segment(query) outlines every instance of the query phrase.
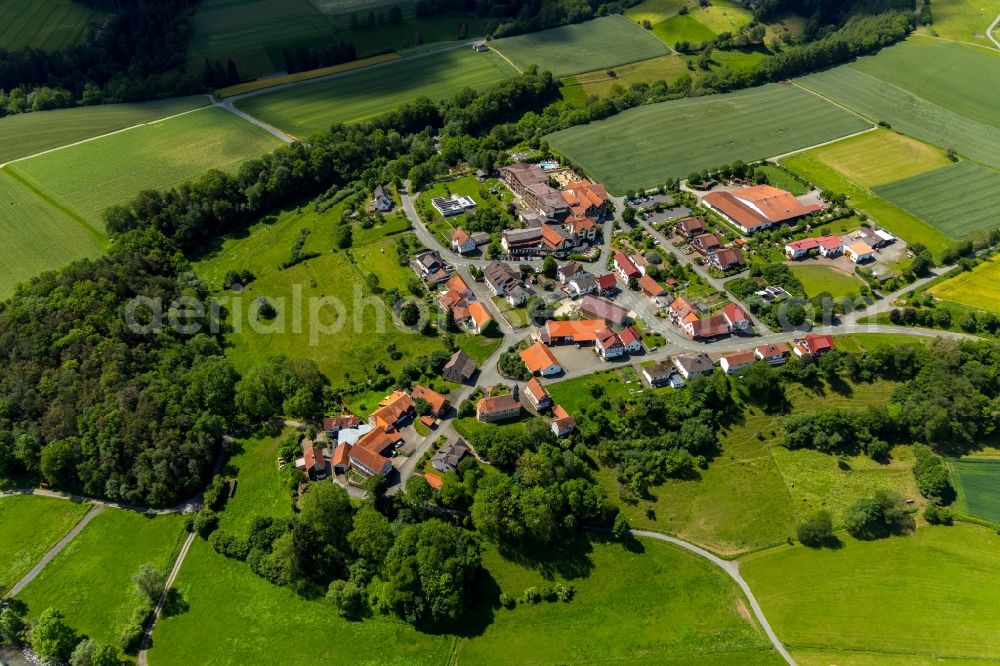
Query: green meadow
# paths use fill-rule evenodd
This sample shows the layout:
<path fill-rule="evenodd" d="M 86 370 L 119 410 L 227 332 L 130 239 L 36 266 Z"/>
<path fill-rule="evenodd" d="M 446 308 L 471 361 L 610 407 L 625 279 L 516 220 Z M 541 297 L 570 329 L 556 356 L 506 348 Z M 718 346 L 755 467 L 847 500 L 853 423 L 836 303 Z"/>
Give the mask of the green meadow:
<path fill-rule="evenodd" d="M 806 264 L 798 263 L 790 266 L 791 271 L 802 283 L 805 288 L 807 296 L 811 298 L 825 291 L 835 298 L 857 293 L 865 284 L 853 275 L 832 267 L 820 264 Z"/>
<path fill-rule="evenodd" d="M 951 470 L 951 480 L 957 491 L 957 507 L 969 515 L 1000 524 L 1000 458 L 972 457 L 964 457 L 949 462 Z"/>
<path fill-rule="evenodd" d="M 16 495 L 0 499 L 0 540 L 5 546 L 4 558 L 0 562 L 0 596 L 20 580 L 42 557 L 53 546 L 75 526 L 92 507 L 86 504 L 26 495 Z"/>
<path fill-rule="evenodd" d="M 82 42 L 86 39 L 90 24 L 97 25 L 103 18 L 103 13 L 71 0 L 3 0 L 0 4 L 0 48 L 11 51 L 26 47 L 52 51 L 74 44 Z"/>

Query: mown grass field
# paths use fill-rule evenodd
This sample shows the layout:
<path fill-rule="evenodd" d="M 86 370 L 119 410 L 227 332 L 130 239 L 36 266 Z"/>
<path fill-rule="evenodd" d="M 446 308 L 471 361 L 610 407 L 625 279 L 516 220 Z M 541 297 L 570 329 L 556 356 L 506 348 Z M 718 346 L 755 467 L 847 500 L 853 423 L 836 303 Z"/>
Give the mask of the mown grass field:
<path fill-rule="evenodd" d="M 951 164 L 947 158 L 944 150 L 887 129 L 880 128 L 874 131 L 851 137 L 813 150 L 809 153 L 823 163 L 859 185 L 872 188 L 917 175 Z"/>
<path fill-rule="evenodd" d="M 92 507 L 87 504 L 24 495 L 0 498 L 0 540 L 4 545 L 4 556 L 0 562 L 0 597 L 4 594 L 35 566 L 45 553 L 71 530 Z"/>
<path fill-rule="evenodd" d="M 565 80 L 562 94 L 564 98 L 569 98 L 575 93 L 580 96 L 578 101 L 584 101 L 588 95 L 606 96 L 614 85 L 618 85 L 627 88 L 634 83 L 645 82 L 654 82 L 660 80 L 670 83 L 688 72 L 684 59 L 676 55 L 667 55 L 635 63 L 619 66 L 613 69 L 615 76 L 611 77 L 606 69 L 580 74 Z"/>
<path fill-rule="evenodd" d="M 280 76 L 275 76 L 242 83 L 216 90 L 216 96 L 223 98 L 271 88 L 276 86 L 299 82 L 353 70 L 398 59 L 399 55 L 395 53 L 387 53 L 381 55 L 358 59 L 346 63 Z"/>
<path fill-rule="evenodd" d="M 539 32 L 520 35 L 489 42 L 490 46 L 523 70 L 534 64 L 560 77 L 636 62 L 667 54 L 669 50 L 666 46 L 639 26 L 620 16 L 610 16 L 581 23 L 568 25 Z"/>
<path fill-rule="evenodd" d="M 220 527 L 236 534 L 244 534 L 253 520 L 258 517 L 281 517 L 292 512 L 292 497 L 281 484 L 277 463 L 279 446 L 286 437 L 296 431 L 292 428 L 286 427 L 276 433 L 259 431 L 247 437 L 237 439 L 230 445 L 233 452 L 227 463 L 226 476 L 235 476 L 238 481 L 236 495 L 226 502 L 224 509 L 220 514 Z"/>
<path fill-rule="evenodd" d="M 769 184 L 788 191 L 797 196 L 803 195 L 809 191 L 809 187 L 805 185 L 784 170 L 778 167 L 767 165 L 760 165 L 755 168 L 755 172 L 762 172 L 766 174 Z"/>
<path fill-rule="evenodd" d="M 42 572 L 18 597 L 28 604 L 30 618 L 50 606 L 63 611 L 69 625 L 97 640 L 112 643 L 116 642 L 121 625 L 128 621 L 137 603 L 132 577 L 144 563 L 153 563 L 166 575 L 184 539 L 183 520 L 179 515 L 151 517 L 132 512 L 108 508 L 93 520 Z"/>
<path fill-rule="evenodd" d="M 933 25 L 918 29 L 922 34 L 933 34 L 945 39 L 951 39 L 994 48 L 994 44 L 987 38 L 986 33 L 988 27 L 1000 12 L 1000 0 L 938 0 L 932 5 Z"/>
<path fill-rule="evenodd" d="M 655 186 L 670 177 L 686 178 L 689 173 L 739 160 L 750 161 L 788 152 L 865 129 L 868 124 L 852 114 L 798 88 L 772 84 L 727 94 L 683 99 L 644 106 L 621 113 L 611 118 L 554 133 L 546 137 L 552 147 L 567 156 L 596 180 L 604 182 L 611 191 L 619 194 L 630 188 Z"/>
<path fill-rule="evenodd" d="M 990 83 L 995 83 L 1000 56 L 978 48 L 923 38 L 916 38 L 905 43 L 884 49 L 876 55 L 862 58 L 855 64 L 833 68 L 797 79 L 798 83 L 841 104 L 874 121 L 884 121 L 911 136 L 943 148 L 952 148 L 962 155 L 1000 169 L 1000 125 L 995 104 L 991 113 Z M 913 78 L 922 70 L 929 70 L 928 81 L 934 81 L 935 90 L 928 84 L 913 83 Z M 912 73 L 902 74 L 880 63 L 883 58 Z M 967 103 L 956 96 L 978 85 L 983 88 L 972 92 Z M 943 66 L 950 67 L 952 72 L 962 72 L 962 76 L 949 76 Z M 885 80 L 869 72 L 881 73 Z M 941 64 L 934 64 L 939 57 Z"/>
<path fill-rule="evenodd" d="M 155 121 L 207 105 L 208 97 L 194 96 L 131 104 L 112 104 L 11 115 L 0 119 L 0 164 L 6 162 L 143 123 Z"/>
<path fill-rule="evenodd" d="M 676 15 L 653 25 L 651 33 L 673 49 L 676 43 L 682 41 L 696 43 L 713 40 L 717 35 L 689 14 L 687 15 Z"/>
<path fill-rule="evenodd" d="M 329 18 L 318 10 L 307 0 L 204 0 L 200 5 L 192 21 L 192 37 L 189 49 L 189 70 L 201 73 L 204 59 L 218 60 L 225 64 L 230 58 L 234 61 L 242 78 L 247 79 L 283 70 L 282 50 L 305 46 L 321 46 L 333 41 L 334 27 Z"/>
<path fill-rule="evenodd" d="M 876 195 L 872 190 L 852 181 L 817 158 L 816 153 L 824 149 L 820 149 L 799 153 L 782 159 L 781 163 L 798 175 L 822 189 L 843 193 L 847 196 L 851 206 L 865 213 L 876 222 L 894 234 L 909 243 L 922 243 L 934 253 L 939 253 L 954 242 L 952 238 L 930 224 L 903 209 Z"/>
<path fill-rule="evenodd" d="M 99 226 L 91 226 L 72 216 L 69 212 L 51 205 L 18 181 L 5 171 L 0 170 L 0 267 L 0 301 L 12 295 L 15 285 L 48 270 L 55 270 L 75 260 L 100 255 L 104 247 L 104 238 Z"/>
<path fill-rule="evenodd" d="M 638 23 L 647 20 L 654 24 L 667 20 L 677 15 L 681 7 L 687 7 L 689 16 L 714 34 L 728 31 L 734 33 L 753 19 L 750 11 L 729 0 L 716 0 L 703 8 L 697 0 L 646 0 L 625 10 L 625 16 Z"/>
<path fill-rule="evenodd" d="M 936 297 L 973 308 L 984 309 L 1000 314 L 1000 291 L 996 288 L 1000 281 L 1000 257 L 996 257 L 975 267 L 972 271 L 964 272 L 939 284 L 933 286 L 928 290 Z"/>
<path fill-rule="evenodd" d="M 432 53 L 346 74 L 335 78 L 249 97 L 235 103 L 239 108 L 297 136 L 305 136 L 312 132 L 321 131 L 338 122 L 358 122 L 378 116 L 424 95 L 436 101 L 450 97 L 467 87 L 480 89 L 517 73 L 494 53 L 475 53 L 470 48 Z"/>
<path fill-rule="evenodd" d="M 280 141 L 267 132 L 220 108 L 208 108 L 161 122 L 152 123 L 124 132 L 19 162 L 7 167 L 45 195 L 100 228 L 103 210 L 111 205 L 125 203 L 145 189 L 165 189 L 201 175 L 209 169 L 235 170 L 243 161 L 264 153 L 280 145 Z"/>
<path fill-rule="evenodd" d="M 754 622 L 748 618 L 743 596 L 725 574 L 698 557 L 670 545 L 646 539 L 639 541 L 640 552 L 631 552 L 618 543 L 579 539 L 547 553 L 543 562 L 525 565 L 505 560 L 491 548 L 484 551 L 484 566 L 500 590 L 518 598 L 528 586 L 545 587 L 557 581 L 572 583 L 576 591 L 572 601 L 517 606 L 514 610 L 492 609 L 492 621 L 479 635 L 459 640 L 454 663 L 493 665 L 613 662 L 620 663 L 689 663 L 768 664 L 781 662 Z M 538 568 L 550 566 L 556 574 L 544 577 Z"/>
<path fill-rule="evenodd" d="M 11 51 L 26 47 L 50 51 L 55 51 L 65 46 L 82 42 L 87 36 L 88 27 L 92 22 L 96 24 L 102 20 L 104 14 L 72 0 L 3 0 L 0 4 L 0 48 Z"/>
<path fill-rule="evenodd" d="M 995 659 L 1000 657 L 1000 646 L 995 639 L 1000 626 L 995 610 L 1000 602 L 1000 538 L 992 530 L 958 523 L 951 527 L 922 527 L 912 536 L 862 542 L 845 537 L 843 547 L 836 550 L 786 546 L 749 556 L 741 561 L 741 570 L 775 630 L 794 654 L 797 647 L 815 650 L 887 652 L 925 662 L 930 657 L 949 659 Z M 844 662 L 826 661 L 822 663 L 855 663 L 850 660 Z"/>
<path fill-rule="evenodd" d="M 824 292 L 830 293 L 833 298 L 837 298 L 851 294 L 857 294 L 864 283 L 852 275 L 831 267 L 820 264 L 807 264 L 797 263 L 790 266 L 791 271 L 802 282 L 807 294 L 810 298 Z"/>
<path fill-rule="evenodd" d="M 1000 224 L 1000 172 L 968 161 L 964 161 L 876 188 L 875 193 L 926 221 L 956 240 L 966 237 L 978 230 L 991 228 Z"/>
<path fill-rule="evenodd" d="M 358 57 L 365 57 L 392 49 L 403 52 L 414 49 L 426 49 L 431 45 L 457 41 L 461 26 L 465 25 L 465 39 L 469 40 L 486 35 L 487 21 L 470 12 L 451 11 L 436 13 L 427 17 L 404 16 L 403 20 L 396 24 L 386 23 L 369 27 L 346 28 L 337 30 L 334 36 L 336 40 L 354 44 Z M 392 4 L 383 6 L 382 10 L 387 10 Z"/>
<path fill-rule="evenodd" d="M 1000 458 L 965 457 L 948 462 L 951 469 L 951 480 L 957 491 L 957 507 L 968 515 L 1000 523 Z"/>

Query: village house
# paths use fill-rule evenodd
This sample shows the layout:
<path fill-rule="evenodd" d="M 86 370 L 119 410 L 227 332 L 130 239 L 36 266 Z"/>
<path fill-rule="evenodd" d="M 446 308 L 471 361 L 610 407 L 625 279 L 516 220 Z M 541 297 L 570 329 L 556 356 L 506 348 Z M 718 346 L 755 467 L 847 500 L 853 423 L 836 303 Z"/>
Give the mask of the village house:
<path fill-rule="evenodd" d="M 430 284 L 440 284 L 448 280 L 449 274 L 445 263 L 437 251 L 427 251 L 414 256 L 411 260 L 411 265 L 419 277 L 426 282 Z"/>
<path fill-rule="evenodd" d="M 843 252 L 845 256 L 853 262 L 857 264 L 863 263 L 874 260 L 875 254 L 874 250 L 867 244 L 862 241 L 856 241 L 852 243 L 843 245 Z"/>
<path fill-rule="evenodd" d="M 739 190 L 712 192 L 703 198 L 702 203 L 739 228 L 744 234 L 749 234 L 795 220 L 823 209 L 821 204 L 802 205 L 792 194 L 769 185 L 757 185 Z"/>
<path fill-rule="evenodd" d="M 473 252 L 477 246 L 471 235 L 466 232 L 463 228 L 460 227 L 455 229 L 452 235 L 451 240 L 452 249 L 460 254 L 467 254 Z"/>
<path fill-rule="evenodd" d="M 313 441 L 308 439 L 303 441 L 304 449 L 302 463 L 300 467 L 307 476 L 312 479 L 319 480 L 326 478 L 326 460 L 322 447 L 314 445 Z"/>
<path fill-rule="evenodd" d="M 540 342 L 536 342 L 519 353 L 520 357 L 524 362 L 527 368 L 532 374 L 546 377 L 555 375 L 564 371 L 562 367 L 547 346 Z"/>
<path fill-rule="evenodd" d="M 503 394 L 505 395 L 487 397 L 481 398 L 476 405 L 476 412 L 477 420 L 484 422 L 494 422 L 514 418 L 520 415 L 521 409 L 521 405 L 514 394 Z"/>
<path fill-rule="evenodd" d="M 391 460 L 358 445 L 354 445 L 350 450 L 348 455 L 352 467 L 366 476 L 372 476 L 376 474 L 383 476 L 388 476 L 392 469 L 392 465 Z"/>
<path fill-rule="evenodd" d="M 374 212 L 390 212 L 394 206 L 393 198 L 386 188 L 381 185 L 377 185 L 374 190 L 372 199 L 369 205 L 369 209 Z"/>
<path fill-rule="evenodd" d="M 615 274 L 613 273 L 608 273 L 597 277 L 598 290 L 597 293 L 602 296 L 607 296 L 615 294 L 618 290 L 618 286 Z"/>
<path fill-rule="evenodd" d="M 599 356 L 605 361 L 624 356 L 626 352 L 624 344 L 618 335 L 609 328 L 605 328 L 597 333 L 595 343 L 595 349 Z"/>
<path fill-rule="evenodd" d="M 465 298 L 471 298 L 473 294 L 472 290 L 459 273 L 454 273 L 444 286 L 448 291 L 453 291 Z"/>
<path fill-rule="evenodd" d="M 642 274 L 629 257 L 619 250 L 615 252 L 614 259 L 615 272 L 620 276 L 623 281 L 627 283 L 632 278 L 638 279 Z"/>
<path fill-rule="evenodd" d="M 552 404 L 551 396 L 537 378 L 532 377 L 527 383 L 525 389 L 525 397 L 538 413 L 550 408 Z"/>
<path fill-rule="evenodd" d="M 822 256 L 830 258 L 838 256 L 842 253 L 842 243 L 839 237 L 831 235 L 826 236 L 807 238 L 795 241 L 791 241 L 785 245 L 785 253 L 788 258 L 794 260 L 805 258 L 815 251 Z"/>
<path fill-rule="evenodd" d="M 792 350 L 797 356 L 815 358 L 835 350 L 835 345 L 833 336 L 809 333 L 801 338 L 793 339 L 793 343 Z"/>
<path fill-rule="evenodd" d="M 520 256 L 538 255 L 541 251 L 543 242 L 543 230 L 547 225 L 542 226 L 523 229 L 508 229 L 501 232 L 501 246 L 506 254 Z"/>
<path fill-rule="evenodd" d="M 456 471 L 458 465 L 464 457 L 471 454 L 471 449 L 461 437 L 454 441 L 446 444 L 439 449 L 432 458 L 431 464 L 434 469 L 440 472 L 445 473 Z"/>
<path fill-rule="evenodd" d="M 553 407 L 553 419 L 551 423 L 551 427 L 552 431 L 556 437 L 562 437 L 567 435 L 575 429 L 575 421 L 565 410 L 560 404 Z"/>
<path fill-rule="evenodd" d="M 692 313 L 685 316 L 681 321 L 681 327 L 690 339 L 709 339 L 728 334 L 732 331 L 731 330 L 728 322 L 722 314 L 718 314 L 702 318 L 696 317 L 698 316 Z"/>
<path fill-rule="evenodd" d="M 642 373 L 644 378 L 649 385 L 653 387 L 659 387 L 667 385 L 670 381 L 672 376 L 676 375 L 676 370 L 671 362 L 663 361 L 647 367 L 643 368 Z"/>
<path fill-rule="evenodd" d="M 640 333 L 635 327 L 630 325 L 622 329 L 618 334 L 624 346 L 627 353 L 633 354 L 642 352 L 644 348 Z"/>
<path fill-rule="evenodd" d="M 873 249 L 880 249 L 895 242 L 895 237 L 883 230 L 877 230 L 862 226 L 853 234 L 855 238 L 866 244 Z"/>
<path fill-rule="evenodd" d="M 723 356 L 720 361 L 720 366 L 726 374 L 732 374 L 753 364 L 757 359 L 754 352 L 750 351 L 737 351 Z"/>
<path fill-rule="evenodd" d="M 779 342 L 756 347 L 754 352 L 755 356 L 758 360 L 763 360 L 771 365 L 778 365 L 784 363 L 790 355 L 790 351 L 787 345 Z"/>
<path fill-rule="evenodd" d="M 598 280 L 592 275 L 584 271 L 580 271 L 573 276 L 570 280 L 566 291 L 570 296 L 575 298 L 587 294 L 597 293 L 599 290 Z"/>
<path fill-rule="evenodd" d="M 596 340 L 597 332 L 608 326 L 603 320 L 549 320 L 539 334 L 540 341 L 547 345 L 568 344 L 591 344 Z"/>
<path fill-rule="evenodd" d="M 699 216 L 689 216 L 678 220 L 674 225 L 673 229 L 675 234 L 686 239 L 690 239 L 694 237 L 705 233 L 706 229 L 703 218 Z"/>
<path fill-rule="evenodd" d="M 479 52 L 484 52 L 489 51 L 489 46 L 482 40 L 478 40 L 473 42 L 472 47 L 474 51 Z"/>
<path fill-rule="evenodd" d="M 567 284 L 577 274 L 584 271 L 583 267 L 576 261 L 570 261 L 557 269 L 557 279 L 563 284 Z"/>
<path fill-rule="evenodd" d="M 592 241 L 596 240 L 600 226 L 592 218 L 583 216 L 572 216 L 566 220 L 566 228 L 580 240 Z"/>
<path fill-rule="evenodd" d="M 752 324 L 750 317 L 742 307 L 738 304 L 730 302 L 722 308 L 721 313 L 727 322 L 731 330 L 744 332 L 749 330 Z"/>
<path fill-rule="evenodd" d="M 468 382 L 474 375 L 478 368 L 475 362 L 463 350 L 457 350 L 451 357 L 442 370 L 442 377 L 447 381 L 460 384 Z"/>
<path fill-rule="evenodd" d="M 746 262 L 740 249 L 721 248 L 711 252 L 707 256 L 708 263 L 711 267 L 724 272 L 737 269 L 745 268 Z"/>
<path fill-rule="evenodd" d="M 699 310 L 683 296 L 678 296 L 668 307 L 668 313 L 677 325 L 680 325 L 683 320 L 692 314 L 697 318 Z"/>
<path fill-rule="evenodd" d="M 334 474 L 344 474 L 350 467 L 350 462 L 349 455 L 353 444 L 344 442 L 339 444 L 334 451 L 331 461 L 331 466 Z"/>
<path fill-rule="evenodd" d="M 447 410 L 449 402 L 447 398 L 439 393 L 419 384 L 414 386 L 409 396 L 415 401 L 419 399 L 424 400 L 430 407 L 430 414 L 435 417 L 440 418 Z"/>
<path fill-rule="evenodd" d="M 718 234 L 710 233 L 705 233 L 694 237 L 691 242 L 692 246 L 698 251 L 703 254 L 723 248 L 723 240 Z"/>
<path fill-rule="evenodd" d="M 498 261 L 491 261 L 483 270 L 483 277 L 490 291 L 496 296 L 504 296 L 507 290 L 516 285 L 521 285 L 522 281 L 520 273 L 516 271 L 508 264 Z"/>
<path fill-rule="evenodd" d="M 369 416 L 369 421 L 374 427 L 385 430 L 393 429 L 413 414 L 414 404 L 412 399 L 406 393 L 397 390 L 392 392 L 389 396 L 379 402 L 379 408 Z"/>
<path fill-rule="evenodd" d="M 323 428 L 324 432 L 331 441 L 336 441 L 341 430 L 351 428 L 356 428 L 361 422 L 360 418 L 352 414 L 346 414 L 336 417 L 328 417 L 323 419 Z"/>
<path fill-rule="evenodd" d="M 569 252 L 575 245 L 575 240 L 560 227 L 553 225 L 543 225 L 541 228 L 541 249 L 548 253 L 559 255 Z"/>
<path fill-rule="evenodd" d="M 672 357 L 672 361 L 678 372 L 684 379 L 688 380 L 693 377 L 711 374 L 714 368 L 711 360 L 706 353 L 698 352 L 686 352 Z"/>
<path fill-rule="evenodd" d="M 665 289 L 654 279 L 647 275 L 643 275 L 638 281 L 638 285 L 644 294 L 650 298 L 656 298 L 665 296 L 667 293 Z"/>
<path fill-rule="evenodd" d="M 472 327 L 475 333 L 482 334 L 487 328 L 493 320 L 486 307 L 480 301 L 475 301 L 468 304 L 468 310 L 469 316 L 472 322 Z"/>
<path fill-rule="evenodd" d="M 589 294 L 583 296 L 580 302 L 580 312 L 594 318 L 602 319 L 612 326 L 619 327 L 629 324 L 632 320 L 628 310 L 605 299 Z"/>
<path fill-rule="evenodd" d="M 635 253 L 631 258 L 633 263 L 639 271 L 640 276 L 645 276 L 647 269 L 652 263 L 641 253 Z"/>

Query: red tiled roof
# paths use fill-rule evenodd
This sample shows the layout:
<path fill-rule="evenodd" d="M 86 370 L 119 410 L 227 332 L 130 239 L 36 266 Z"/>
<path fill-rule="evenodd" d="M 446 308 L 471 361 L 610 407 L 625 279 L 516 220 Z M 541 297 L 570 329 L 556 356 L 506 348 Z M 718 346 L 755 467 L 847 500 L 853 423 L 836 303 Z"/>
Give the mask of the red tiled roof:
<path fill-rule="evenodd" d="M 758 346 L 755 351 L 764 357 L 769 357 L 781 355 L 786 355 L 790 352 L 788 346 L 784 343 L 774 343 Z"/>
<path fill-rule="evenodd" d="M 487 414 L 506 411 L 513 409 L 516 407 L 520 407 L 520 403 L 510 394 L 506 394 L 498 396 L 485 397 L 479 400 L 476 405 L 477 412 Z"/>
<path fill-rule="evenodd" d="M 591 218 L 581 215 L 574 215 L 566 221 L 572 228 L 575 233 L 580 233 L 588 231 L 596 227 L 597 223 Z"/>
<path fill-rule="evenodd" d="M 380 402 L 380 408 L 371 415 L 377 426 L 384 428 L 394 425 L 400 418 L 413 409 L 414 405 L 412 400 L 408 395 L 401 391 L 395 391 Z"/>
<path fill-rule="evenodd" d="M 606 323 L 601 320 L 576 320 L 562 321 L 550 320 L 546 322 L 546 331 L 549 335 L 549 339 L 560 338 L 568 338 L 575 342 L 593 342 L 596 338 L 596 332 L 606 327 Z"/>
<path fill-rule="evenodd" d="M 441 306 L 446 310 L 448 310 L 465 303 L 465 297 L 457 291 L 449 289 L 449 290 L 440 295 L 438 300 Z"/>
<path fill-rule="evenodd" d="M 683 317 L 690 313 L 694 313 L 698 310 L 683 296 L 679 296 L 670 304 L 669 309 L 678 316 Z"/>
<path fill-rule="evenodd" d="M 332 462 L 332 466 L 345 466 L 349 465 L 349 458 L 352 447 L 352 445 L 345 442 L 338 445 L 333 453 Z"/>
<path fill-rule="evenodd" d="M 750 317 L 740 305 L 731 302 L 728 303 L 722 308 L 721 313 L 731 322 L 735 324 L 740 321 L 750 321 Z"/>
<path fill-rule="evenodd" d="M 393 429 L 388 430 L 374 429 L 368 433 L 361 437 L 352 448 L 352 452 L 358 449 L 365 449 L 380 454 L 397 443 L 402 439 L 397 431 Z"/>
<path fill-rule="evenodd" d="M 801 353 L 813 355 L 835 350 L 835 345 L 833 337 L 827 334 L 815 334 L 811 333 L 806 335 L 801 339 L 795 341 L 795 345 Z"/>
<path fill-rule="evenodd" d="M 607 273 L 597 278 L 598 287 L 602 290 L 607 290 L 612 288 L 616 286 L 617 282 L 616 277 L 613 273 Z"/>
<path fill-rule="evenodd" d="M 336 417 L 332 417 L 324 418 L 323 423 L 324 431 L 328 431 L 336 429 L 352 428 L 357 426 L 361 423 L 360 418 L 352 414 L 347 414 Z"/>
<path fill-rule="evenodd" d="M 842 244 L 840 237 L 833 235 L 828 235 L 817 238 L 817 240 L 821 248 L 828 250 L 840 248 Z"/>
<path fill-rule="evenodd" d="M 422 474 L 430 487 L 436 490 L 440 490 L 443 486 L 444 481 L 441 477 L 435 474 L 427 473 Z"/>
<path fill-rule="evenodd" d="M 539 372 L 553 365 L 561 367 L 557 360 L 548 347 L 540 342 L 536 342 L 528 348 L 521 351 L 519 355 L 524 362 L 530 372 L 534 373 Z"/>
<path fill-rule="evenodd" d="M 635 342 L 641 342 L 641 336 L 637 329 L 633 326 L 627 326 L 618 335 L 625 346 L 629 346 Z"/>
<path fill-rule="evenodd" d="M 566 411 L 561 405 L 554 405 L 552 412 L 553 414 L 553 421 L 557 426 L 560 431 L 563 431 L 571 429 L 575 427 L 575 420 Z"/>
<path fill-rule="evenodd" d="M 607 197 L 606 189 L 602 184 L 592 183 L 588 181 L 569 182 L 561 193 L 563 198 L 574 214 L 582 215 L 591 207 L 599 207 L 605 204 Z"/>
<path fill-rule="evenodd" d="M 552 225 L 544 224 L 541 230 L 542 241 L 553 250 L 568 242 L 568 239 L 558 232 Z"/>
<path fill-rule="evenodd" d="M 456 228 L 452 235 L 452 240 L 457 242 L 460 246 L 466 243 L 470 238 L 467 232 L 463 228 L 459 227 L 460 228 Z"/>
<path fill-rule="evenodd" d="M 425 415 L 420 417 L 420 422 L 429 428 L 434 426 L 435 422 L 435 418 L 429 415 Z"/>
<path fill-rule="evenodd" d="M 606 350 L 618 345 L 622 345 L 622 341 L 616 333 L 609 328 L 604 328 L 596 334 L 596 342 L 601 348 Z"/>
<path fill-rule="evenodd" d="M 477 328 L 482 328 L 487 323 L 492 320 L 492 318 L 484 305 L 477 301 L 474 301 L 468 305 L 468 310 Z"/>
<path fill-rule="evenodd" d="M 637 277 L 641 274 L 638 269 L 629 257 L 619 250 L 615 252 L 614 259 L 617 266 L 629 277 Z"/>
<path fill-rule="evenodd" d="M 356 460 L 378 474 L 382 470 L 386 463 L 390 463 L 389 459 L 364 447 L 354 446 L 350 452 L 349 456 L 352 461 Z"/>
<path fill-rule="evenodd" d="M 746 365 L 756 361 L 756 357 L 752 351 L 738 351 L 722 356 L 730 366 Z"/>
<path fill-rule="evenodd" d="M 421 385 L 414 385 L 411 394 L 412 400 L 421 399 L 429 404 L 433 413 L 440 414 L 444 409 L 448 403 L 448 399 L 439 393 Z"/>
<path fill-rule="evenodd" d="M 325 467 L 325 461 L 322 449 L 311 447 L 304 450 L 304 458 L 305 466 L 307 470 L 313 467 Z"/>
<path fill-rule="evenodd" d="M 643 292 L 652 297 L 656 296 L 660 296 L 666 293 L 662 286 L 654 279 L 647 275 L 644 275 L 638 279 L 638 284 Z"/>
<path fill-rule="evenodd" d="M 526 391 L 530 393 L 534 397 L 536 402 L 539 402 L 550 395 L 549 394 L 542 384 L 536 378 L 532 377 L 526 384 Z"/>
<path fill-rule="evenodd" d="M 715 251 L 714 253 L 719 264 L 724 267 L 739 266 L 743 266 L 745 262 L 742 252 L 738 249 L 722 248 Z"/>
<path fill-rule="evenodd" d="M 796 252 L 804 251 L 808 251 L 819 247 L 819 243 L 817 238 L 807 238 L 799 240 L 793 241 L 786 244 L 789 248 Z"/>
<path fill-rule="evenodd" d="M 803 205 L 789 192 L 767 185 L 758 185 L 752 187 L 731 191 L 712 192 L 704 197 L 704 202 L 722 213 L 745 228 L 750 229 L 769 223 L 777 223 L 797 218 L 822 209 L 820 204 Z"/>
<path fill-rule="evenodd" d="M 464 295 L 470 291 L 468 284 L 464 280 L 460 274 L 456 273 L 445 284 L 446 289 L 457 292 Z"/>

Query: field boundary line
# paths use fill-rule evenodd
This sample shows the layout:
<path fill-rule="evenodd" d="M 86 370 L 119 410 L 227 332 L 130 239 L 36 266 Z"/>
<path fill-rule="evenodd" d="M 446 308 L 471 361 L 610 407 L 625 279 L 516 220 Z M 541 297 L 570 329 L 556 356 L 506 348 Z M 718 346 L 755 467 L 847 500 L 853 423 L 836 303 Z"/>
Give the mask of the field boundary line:
<path fill-rule="evenodd" d="M 523 74 L 523 70 L 516 65 L 505 55 L 498 49 L 491 45 L 489 45 L 490 50 L 497 54 L 513 68 L 519 74 Z"/>
<path fill-rule="evenodd" d="M 232 114 L 238 118 L 267 132 L 286 144 L 291 144 L 299 139 L 262 120 L 250 114 L 235 107 L 226 100 L 214 103 L 210 108 L 220 108 Z"/>
<path fill-rule="evenodd" d="M 871 648 L 859 648 L 843 647 L 796 642 L 791 644 L 796 648 L 814 650 L 824 652 L 845 653 L 858 653 L 879 655 L 916 656 L 927 657 L 937 660 L 947 660 L 1000 663 L 1000 657 L 984 657 L 944 654 L 928 652 L 889 650 L 883 650 Z"/>
<path fill-rule="evenodd" d="M 197 535 L 196 532 L 191 532 L 188 536 L 180 550 L 170 572 L 159 600 L 150 618 L 146 624 L 141 641 L 141 645 L 137 660 L 139 666 L 148 666 L 147 652 L 150 646 L 153 630 L 159 618 L 168 599 L 171 590 L 179 574 L 184 561 Z"/>
<path fill-rule="evenodd" d="M 3 598 L 12 598 L 18 594 L 33 581 L 44 569 L 86 526 L 91 520 L 104 511 L 104 505 L 94 505 L 76 524 L 69 532 L 65 535 L 33 566 L 31 570 L 8 591 Z"/>
<path fill-rule="evenodd" d="M 106 249 L 110 246 L 107 236 L 80 215 L 43 192 L 16 171 L 0 166 L 0 170 L 7 174 L 13 181 L 28 191 L 44 203 L 64 214 L 83 228 L 86 233 L 94 238 L 102 248 Z"/>
<path fill-rule="evenodd" d="M 997 28 L 998 25 L 1000 25 L 1000 13 L 997 16 L 987 29 L 986 35 L 993 43 L 1000 50 L 1000 40 L 994 37 L 993 33 Z"/>
<path fill-rule="evenodd" d="M 791 81 L 791 85 L 799 89 L 816 96 L 833 105 L 861 119 L 874 125 L 876 127 L 870 129 L 878 128 L 877 122 L 850 108 L 830 98 L 795 81 Z M 862 131 L 855 134 L 863 133 Z"/>
<path fill-rule="evenodd" d="M 211 95 L 205 94 L 209 101 L 206 105 L 161 118 L 134 125 L 98 135 L 61 146 L 48 149 L 34 154 L 16 158 L 7 162 L 0 164 L 0 169 L 16 163 L 87 143 L 93 141 L 104 138 L 149 125 L 159 123 L 209 108 L 213 106 Z"/>

